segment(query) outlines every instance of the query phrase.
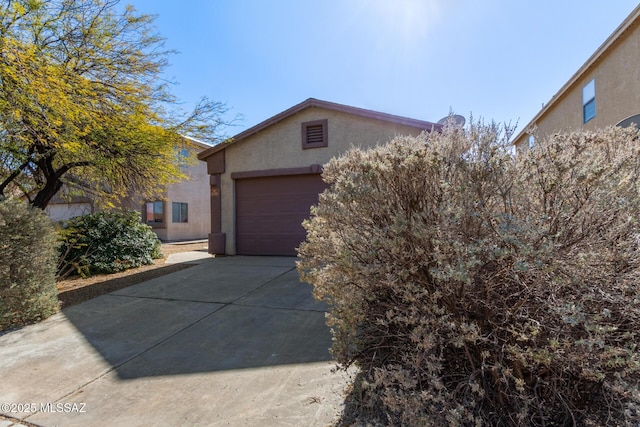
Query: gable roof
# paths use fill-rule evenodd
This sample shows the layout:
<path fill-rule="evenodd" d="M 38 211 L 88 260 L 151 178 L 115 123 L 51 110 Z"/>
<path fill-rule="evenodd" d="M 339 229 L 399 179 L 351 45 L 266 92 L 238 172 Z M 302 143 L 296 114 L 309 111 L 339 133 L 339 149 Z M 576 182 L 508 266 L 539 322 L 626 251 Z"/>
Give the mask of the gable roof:
<path fill-rule="evenodd" d="M 263 130 L 293 115 L 306 109 L 316 107 L 379 120 L 386 121 L 392 123 L 416 128 L 422 130 L 440 130 L 442 125 L 426 121 L 409 118 L 375 111 L 321 100 L 313 98 L 308 99 L 264 121 L 242 132 L 231 138 L 226 142 L 221 143 L 205 150 L 198 155 L 199 160 L 203 160 L 210 156 Z"/>
<path fill-rule="evenodd" d="M 513 139 L 514 145 L 525 133 L 529 132 L 529 127 L 544 115 L 577 81 L 601 59 L 623 34 L 630 30 L 633 26 L 639 22 L 640 12 L 640 5 L 638 5 L 616 29 L 591 56 L 545 105 L 528 123 L 526 127 Z"/>

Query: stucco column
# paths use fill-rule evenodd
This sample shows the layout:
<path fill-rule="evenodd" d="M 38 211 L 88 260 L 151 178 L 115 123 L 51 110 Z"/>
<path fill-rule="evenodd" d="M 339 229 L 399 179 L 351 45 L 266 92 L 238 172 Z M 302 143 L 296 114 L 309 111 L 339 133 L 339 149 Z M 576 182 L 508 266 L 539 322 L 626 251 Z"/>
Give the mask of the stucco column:
<path fill-rule="evenodd" d="M 226 234 L 221 232 L 221 211 L 222 207 L 221 200 L 220 182 L 221 174 L 210 175 L 210 192 L 211 214 L 211 232 L 208 237 L 208 252 L 212 254 L 225 254 Z"/>
<path fill-rule="evenodd" d="M 226 234 L 222 232 L 222 214 L 221 191 L 221 176 L 225 171 L 225 150 L 220 150 L 211 155 L 206 157 L 207 167 L 207 171 L 210 176 L 211 229 L 211 231 L 208 236 L 208 253 L 220 255 L 225 254 Z"/>

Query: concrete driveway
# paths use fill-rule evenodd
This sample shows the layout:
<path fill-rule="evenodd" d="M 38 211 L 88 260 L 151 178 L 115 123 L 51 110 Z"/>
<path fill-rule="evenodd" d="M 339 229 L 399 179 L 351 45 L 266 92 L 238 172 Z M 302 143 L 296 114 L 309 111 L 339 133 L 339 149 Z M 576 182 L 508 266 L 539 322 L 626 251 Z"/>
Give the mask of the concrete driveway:
<path fill-rule="evenodd" d="M 334 366 L 328 351 L 332 340 L 324 321 L 325 307 L 313 301 L 310 285 L 299 282 L 294 258 L 238 256 L 197 261 L 198 265 L 99 297 L 69 308 L 39 324 L 26 327 L 0 336 L 0 415 L 0 427 L 13 425 L 64 426 L 179 426 L 329 426 L 340 414 L 345 377 L 331 372 Z"/>

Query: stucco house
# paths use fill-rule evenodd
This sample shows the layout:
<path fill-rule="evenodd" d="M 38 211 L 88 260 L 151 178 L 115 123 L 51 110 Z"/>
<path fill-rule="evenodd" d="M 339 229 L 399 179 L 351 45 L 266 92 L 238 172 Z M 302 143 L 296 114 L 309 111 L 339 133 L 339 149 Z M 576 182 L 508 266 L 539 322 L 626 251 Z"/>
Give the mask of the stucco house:
<path fill-rule="evenodd" d="M 556 131 L 569 131 L 581 129 L 591 130 L 609 125 L 629 126 L 632 122 L 640 126 L 640 4 L 634 10 L 535 116 L 514 139 L 514 144 L 519 151 L 535 147 L 535 138 L 542 138 Z"/>
<path fill-rule="evenodd" d="M 161 240 L 169 242 L 190 240 L 207 239 L 210 221 L 210 205 L 205 195 L 209 192 L 209 178 L 207 172 L 207 166 L 196 160 L 199 152 L 212 146 L 191 138 L 184 137 L 184 145 L 179 153 L 183 160 L 182 171 L 187 177 L 187 179 L 168 185 L 166 191 L 153 200 L 145 200 L 142 204 L 142 220 L 151 227 Z"/>
<path fill-rule="evenodd" d="M 369 147 L 384 143 L 398 135 L 417 135 L 425 131 L 439 130 L 441 126 L 431 122 L 402 117 L 310 98 L 240 133 L 228 141 L 205 150 L 197 156 L 206 163 L 209 176 L 211 215 L 209 242 L 209 252 L 214 254 L 273 255 L 296 255 L 296 249 L 306 236 L 301 222 L 310 215 L 310 207 L 317 203 L 319 194 L 326 186 L 321 177 L 322 165 L 354 146 Z"/>
<path fill-rule="evenodd" d="M 54 221 L 64 221 L 74 217 L 93 213 L 96 210 L 94 204 L 93 200 L 89 197 L 82 196 L 66 197 L 59 195 L 55 195 L 45 210 L 50 219 Z"/>
<path fill-rule="evenodd" d="M 210 225 L 210 204 L 203 195 L 209 191 L 209 178 L 206 165 L 197 160 L 198 153 L 212 146 L 191 138 L 184 137 L 183 144 L 178 154 L 182 160 L 181 168 L 187 179 L 168 185 L 165 191 L 152 200 L 142 200 L 134 194 L 130 195 L 127 200 L 122 201 L 121 207 L 141 211 L 141 221 L 151 226 L 160 239 L 164 241 L 178 241 L 204 239 L 208 236 Z M 66 198 L 57 196 L 49 205 L 46 210 L 51 219 L 58 221 L 63 221 L 76 216 L 95 212 L 99 209 L 90 197 L 80 197 Z"/>

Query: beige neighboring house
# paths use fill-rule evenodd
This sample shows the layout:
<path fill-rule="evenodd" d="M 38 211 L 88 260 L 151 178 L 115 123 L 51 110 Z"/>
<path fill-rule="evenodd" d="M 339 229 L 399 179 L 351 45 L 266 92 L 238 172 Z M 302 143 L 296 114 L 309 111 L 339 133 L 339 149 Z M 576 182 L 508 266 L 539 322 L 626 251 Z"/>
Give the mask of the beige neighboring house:
<path fill-rule="evenodd" d="M 610 125 L 629 126 L 632 122 L 640 127 L 640 5 L 635 9 L 542 109 L 513 141 L 518 151 L 535 146 L 535 138 L 542 138 L 556 131 L 571 131 L 581 129 L 592 130 Z"/>
<path fill-rule="evenodd" d="M 73 197 L 70 199 L 64 199 L 58 195 L 56 195 L 45 209 L 45 211 L 53 221 L 64 221 L 74 217 L 93 213 L 95 210 L 93 200 L 87 197 Z"/>
<path fill-rule="evenodd" d="M 179 154 L 184 160 L 182 170 L 188 179 L 169 185 L 164 193 L 153 200 L 139 200 L 133 194 L 128 201 L 123 202 L 123 206 L 136 210 L 140 209 L 142 222 L 150 225 L 162 241 L 177 241 L 207 239 L 210 227 L 210 205 L 205 196 L 209 190 L 209 178 L 206 165 L 197 160 L 197 153 L 212 146 L 185 136 L 185 143 Z M 62 221 L 81 215 L 92 213 L 98 210 L 91 199 L 86 197 L 74 198 L 68 201 L 56 196 L 45 210 L 53 220 Z"/>
<path fill-rule="evenodd" d="M 296 249 L 305 237 L 305 231 L 301 224 L 304 219 L 309 217 L 311 206 L 317 203 L 319 194 L 327 186 L 321 179 L 322 165 L 352 147 L 370 147 L 386 143 L 396 135 L 417 135 L 425 131 L 439 130 L 441 126 L 431 122 L 402 117 L 310 98 L 233 137 L 230 141 L 210 148 L 200 153 L 197 157 L 206 162 L 210 180 L 211 221 L 209 239 L 209 252 L 214 254 L 273 255 L 296 255 Z"/>
<path fill-rule="evenodd" d="M 204 239 L 208 237 L 211 211 L 209 203 L 205 196 L 209 190 L 209 179 L 206 166 L 197 160 L 198 153 L 204 149 L 211 148 L 211 146 L 191 138 L 185 137 L 186 143 L 180 154 L 185 160 L 182 170 L 188 179 L 168 185 L 166 192 L 156 199 L 144 201 L 142 207 L 142 221 L 151 226 L 161 240 L 169 242 Z"/>

